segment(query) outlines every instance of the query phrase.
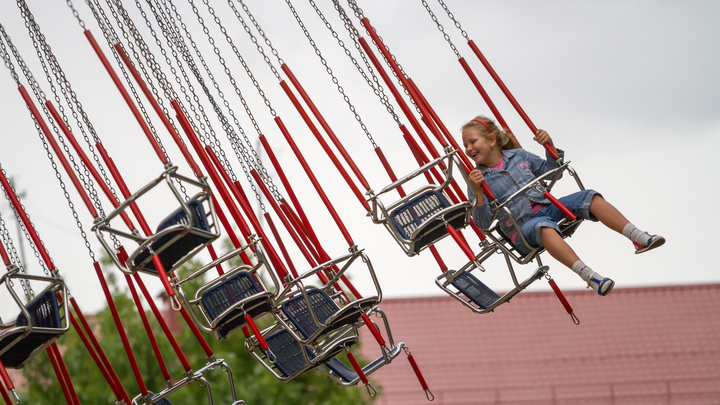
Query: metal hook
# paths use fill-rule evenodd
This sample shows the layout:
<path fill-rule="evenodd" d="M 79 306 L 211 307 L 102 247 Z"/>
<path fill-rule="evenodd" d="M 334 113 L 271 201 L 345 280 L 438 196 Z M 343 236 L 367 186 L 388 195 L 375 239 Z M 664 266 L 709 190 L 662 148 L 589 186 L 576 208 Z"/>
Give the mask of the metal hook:
<path fill-rule="evenodd" d="M 428 400 L 429 401 L 433 401 L 435 398 L 431 391 L 428 389 L 426 390 L 425 391 L 426 397 Z"/>
<path fill-rule="evenodd" d="M 269 361 L 273 364 L 277 361 L 277 357 L 274 354 L 272 350 L 268 347 L 268 348 L 266 351 L 266 355 Z"/>
<path fill-rule="evenodd" d="M 374 398 L 377 394 L 377 392 L 372 386 L 370 383 L 366 383 L 365 386 L 367 390 L 369 395 Z"/>
<path fill-rule="evenodd" d="M 182 306 L 179 300 L 176 295 L 174 295 L 170 297 L 171 306 L 174 311 L 180 311 L 182 308 Z"/>
<path fill-rule="evenodd" d="M 579 325 L 580 323 L 579 319 L 577 317 L 574 312 L 570 314 L 571 318 L 572 318 L 573 322 L 575 325 Z"/>

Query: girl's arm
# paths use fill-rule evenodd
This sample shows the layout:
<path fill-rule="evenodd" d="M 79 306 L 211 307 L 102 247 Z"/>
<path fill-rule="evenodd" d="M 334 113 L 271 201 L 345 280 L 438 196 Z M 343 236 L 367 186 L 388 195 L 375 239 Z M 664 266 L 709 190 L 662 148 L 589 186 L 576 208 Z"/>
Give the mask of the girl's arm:
<path fill-rule="evenodd" d="M 472 211 L 473 222 L 482 229 L 488 229 L 490 225 L 492 214 L 488 200 L 482 190 L 481 185 L 484 181 L 484 176 L 480 170 L 475 169 L 470 172 L 468 176 L 477 195 L 476 207 Z"/>
<path fill-rule="evenodd" d="M 550 153 L 546 151 L 546 157 L 544 160 L 538 156 L 528 152 L 530 156 L 531 168 L 534 175 L 537 176 L 541 175 L 557 167 L 556 163 L 550 155 Z M 547 132 L 539 128 L 533 139 L 543 146 L 547 144 L 553 150 L 562 158 L 564 155 L 564 151 L 555 148 L 552 139 Z"/>

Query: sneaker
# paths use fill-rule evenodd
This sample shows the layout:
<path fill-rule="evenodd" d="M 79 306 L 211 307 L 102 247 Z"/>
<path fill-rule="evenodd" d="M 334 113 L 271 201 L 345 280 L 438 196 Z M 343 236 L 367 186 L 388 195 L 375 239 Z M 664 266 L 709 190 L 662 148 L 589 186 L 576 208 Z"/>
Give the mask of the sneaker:
<path fill-rule="evenodd" d="M 609 278 L 604 278 L 600 279 L 601 276 L 599 274 L 595 273 L 591 279 L 589 280 L 588 285 L 594 289 L 598 294 L 602 296 L 606 296 L 610 292 L 614 286 L 614 281 Z"/>
<path fill-rule="evenodd" d="M 665 238 L 661 236 L 657 235 L 653 235 L 649 240 L 647 246 L 643 246 L 636 242 L 633 242 L 636 250 L 635 253 L 636 254 L 642 253 L 661 246 L 665 243 Z"/>

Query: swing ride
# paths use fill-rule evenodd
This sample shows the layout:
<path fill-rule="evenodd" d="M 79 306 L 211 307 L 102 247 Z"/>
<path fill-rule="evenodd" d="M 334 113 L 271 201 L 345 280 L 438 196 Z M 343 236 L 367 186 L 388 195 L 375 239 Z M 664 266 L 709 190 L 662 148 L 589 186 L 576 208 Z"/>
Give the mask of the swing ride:
<path fill-rule="evenodd" d="M 406 343 L 395 341 L 382 305 L 381 270 L 376 271 L 368 251 L 357 244 L 318 176 L 298 144 L 300 128 L 286 125 L 279 112 L 286 105 L 275 100 L 239 48 L 245 34 L 322 151 L 345 183 L 373 224 L 382 225 L 408 258 L 430 251 L 442 272 L 434 281 L 439 288 L 477 314 L 490 313 L 538 280 L 546 278 L 575 323 L 580 323 L 541 260 L 542 248 L 521 251 L 500 228 L 499 222 L 511 223 L 524 245 L 529 246 L 508 207 L 530 189 L 539 191 L 568 216 L 558 223 L 564 237 L 570 237 L 581 222 L 549 193 L 565 172 L 584 190 L 577 174 L 554 150 L 547 150 L 558 165 L 501 202 L 484 182 L 482 187 L 492 209 L 491 226 L 481 230 L 471 218 L 478 199 L 467 174 L 475 167 L 355 0 L 331 4 L 353 45 L 348 47 L 315 1 L 308 3 L 357 71 L 392 119 L 417 166 L 399 178 L 312 36 L 291 0 L 284 1 L 374 150 L 390 182 L 376 192 L 316 103 L 243 0 L 228 1 L 231 13 L 223 14 L 204 0 L 203 7 L 190 0 L 191 14 L 171 1 L 136 2 L 137 12 L 127 9 L 121 0 L 90 0 L 86 3 L 108 46 L 100 46 L 71 2 L 67 2 L 89 44 L 138 125 L 132 135 L 143 134 L 161 164 L 138 185 L 129 185 L 101 138 L 25 0 L 18 0 L 18 5 L 48 84 L 40 84 L 0 23 L 0 53 L 38 130 L 38 135 L 83 238 L 140 392 L 131 395 L 121 384 L 86 319 L 49 256 L 3 170 L 0 180 L 28 240 L 41 258 L 45 276 L 27 274 L 0 217 L 0 251 L 7 270 L 0 278 L 20 312 L 16 319 L 0 324 L 0 389 L 7 404 L 21 401 L 4 368 L 20 368 L 44 350 L 49 354 L 69 405 L 79 402 L 55 341 L 74 326 L 120 404 L 170 404 L 170 396 L 195 383 L 205 389 L 208 404 L 215 403 L 208 375 L 216 370 L 226 373 L 234 405 L 239 404 L 231 365 L 216 357 L 203 335 L 212 335 L 216 340 L 240 339 L 234 332 L 242 331 L 246 352 L 279 381 L 288 382 L 315 368 L 343 387 L 363 384 L 371 396 L 378 394 L 367 377 L 405 353 L 428 400 L 435 399 Z M 126 282 L 165 381 L 165 387 L 147 387 L 131 347 L 132 334 L 127 333 L 85 231 L 88 225 Z M 190 364 L 146 284 L 158 281 L 206 356 L 205 364 Z M 437 1 L 533 134 L 538 130 L 443 1 Z M 511 135 L 508 125 L 426 1 L 421 2 L 497 121 Z M 500 296 L 482 281 L 489 258 L 502 255 L 514 287 Z M 151 312 L 184 369 L 182 376 L 171 376 L 148 317 Z M 294 188 L 308 180 L 330 221 L 319 227 Z M 364 327 L 380 347 L 380 355 L 363 366 L 354 357 Z M 449 236 L 468 260 L 456 270 L 449 269 L 436 246 Z M 302 170 L 289 176 L 274 150 L 283 140 Z M 69 180 L 93 221 L 81 221 L 63 179 Z M 239 102 L 257 135 L 257 144 L 249 138 L 234 107 Z M 235 95 L 227 96 L 214 68 L 218 62 Z M 238 62 L 251 84 L 243 88 L 230 65 Z M 346 252 L 330 254 L 329 237 L 346 242 Z M 523 281 L 513 266 L 538 265 Z M 233 246 L 220 255 L 215 246 L 221 237 L 227 237 Z M 262 114 L 278 126 L 272 135 L 262 129 Z M 253 108 L 249 97 L 260 97 L 267 111 Z M 29 288 L 30 282 L 47 284 L 38 295 Z M 476 255 L 469 237 L 476 235 L 481 250 Z M 235 171 L 239 167 L 248 182 L 243 185 Z M 231 146 L 236 160 L 228 158 L 225 144 Z M 24 288 L 24 298 L 14 290 L 16 282 Z M 183 158 L 174 164 L 171 155 L 178 154 Z M 238 23 L 243 30 L 231 35 Z M 194 292 L 189 285 L 202 283 Z M 203 34 L 208 45 L 199 44 Z"/>

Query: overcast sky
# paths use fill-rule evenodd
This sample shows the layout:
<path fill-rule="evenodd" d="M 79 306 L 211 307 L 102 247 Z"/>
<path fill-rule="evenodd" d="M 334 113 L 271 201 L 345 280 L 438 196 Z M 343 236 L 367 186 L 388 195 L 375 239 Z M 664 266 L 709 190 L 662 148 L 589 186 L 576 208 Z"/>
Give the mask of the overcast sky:
<path fill-rule="evenodd" d="M 719 3 L 712 1 L 446 1 L 451 9 L 537 126 L 547 130 L 578 172 L 586 187 L 598 190 L 640 228 L 666 236 L 664 248 L 636 257 L 629 241 L 596 223 L 585 223 L 569 241 L 584 261 L 598 272 L 616 280 L 616 288 L 720 282 L 720 274 L 714 258 L 718 180 L 711 168 L 720 144 L 720 50 Z M 24 104 L 7 69 L 3 68 L 0 77 L 0 163 L 25 195 L 23 201 L 54 261 L 82 306 L 95 310 L 104 302 L 84 244 Z M 286 122 L 352 234 L 356 244 L 367 251 L 387 298 L 443 294 L 433 283 L 440 270 L 429 252 L 408 259 L 381 226 L 373 225 L 314 140 L 225 2 L 216 2 L 217 11 L 277 113 Z M 95 56 L 64 1 L 33 3 L 30 8 L 106 146 L 134 191 L 160 174 L 162 167 Z M 462 124 L 476 115 L 490 113 L 420 1 L 371 1 L 358 2 L 399 62 L 456 137 Z M 363 132 L 317 58 L 284 1 L 247 2 L 254 15 L 283 59 L 295 72 L 376 191 L 389 182 Z M 297 11 L 376 141 L 400 175 L 414 168 L 397 126 L 306 2 L 296 2 Z M 200 2 L 198 6 L 255 116 L 307 206 L 330 256 L 341 256 L 348 247 L 314 193 L 257 92 Z M 521 120 L 516 115 L 436 2 L 428 1 L 462 56 L 467 59 L 523 145 L 537 154 L 542 152 Z M 17 7 L 11 2 L 1 2 L 0 20 L 48 97 L 53 96 Z M 177 3 L 252 144 L 258 137 L 187 4 Z M 583 289 L 582 280 L 545 254 L 544 260 L 562 289 Z M 498 259 L 481 277 L 490 287 L 502 292 L 511 287 L 504 263 Z M 448 267 L 459 268 L 466 259 L 450 239 L 439 244 Z M 103 250 L 90 230 L 93 222 L 74 191 L 70 193 L 96 254 Z M 77 2 L 79 14 L 109 56 L 111 52 L 85 3 Z M 140 206 L 150 213 L 152 227 L 177 205 L 166 200 Z M 320 5 L 347 46 L 352 44 L 328 1 Z M 186 175 L 191 173 L 164 130 L 159 132 L 174 161 Z M 0 211 L 13 237 L 16 233 L 7 202 L 1 202 Z M 154 45 L 134 5 L 127 2 L 137 25 Z M 224 148 L 242 182 L 245 178 L 230 146 Z M 31 251 L 25 252 L 30 272 L 41 272 Z M 359 270 L 353 277 L 363 289 L 368 287 Z M 572 184 L 562 184 L 555 195 L 572 191 Z M 536 282 L 530 290 L 547 290 L 547 282 Z M 294 253 L 299 269 L 308 267 L 299 255 Z M 221 126 L 215 127 L 219 137 L 225 138 Z M 159 288 L 157 279 L 147 283 Z"/>

